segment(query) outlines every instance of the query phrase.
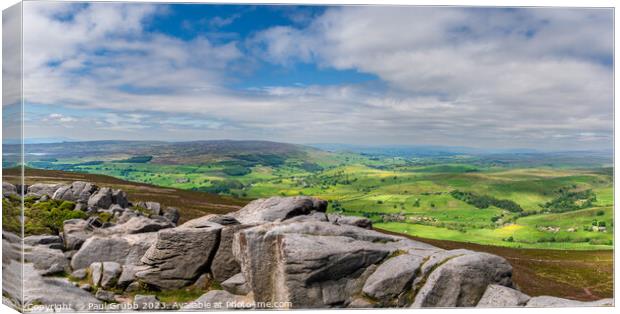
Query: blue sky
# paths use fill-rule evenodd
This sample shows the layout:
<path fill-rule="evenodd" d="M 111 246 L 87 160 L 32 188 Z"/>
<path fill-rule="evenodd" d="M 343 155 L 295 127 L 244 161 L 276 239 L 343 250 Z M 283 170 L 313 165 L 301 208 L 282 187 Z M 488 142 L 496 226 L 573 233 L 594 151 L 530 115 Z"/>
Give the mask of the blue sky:
<path fill-rule="evenodd" d="M 208 139 L 259 139 L 299 143 L 397 144 L 412 145 L 451 145 L 496 148 L 525 147 L 544 149 L 598 149 L 611 147 L 613 124 L 613 65 L 612 10 L 602 9 L 510 9 L 352 6 L 342 7 L 306 6 L 253 6 L 178 4 L 132 4 L 110 3 L 81 4 L 26 2 L 24 8 L 24 91 L 27 115 L 25 137 L 36 138 L 54 137 L 84 140 L 115 139 L 203 140 Z"/>

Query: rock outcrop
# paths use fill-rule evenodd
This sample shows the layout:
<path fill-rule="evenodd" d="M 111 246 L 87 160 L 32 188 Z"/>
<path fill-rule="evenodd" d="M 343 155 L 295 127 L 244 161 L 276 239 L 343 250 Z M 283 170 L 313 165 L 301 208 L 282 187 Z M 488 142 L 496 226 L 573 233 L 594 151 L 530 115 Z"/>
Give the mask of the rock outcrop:
<path fill-rule="evenodd" d="M 3 292 L 15 304 L 71 304 L 70 310 L 87 310 L 86 305 L 134 301 L 141 310 L 164 309 L 165 305 L 152 294 L 139 294 L 128 300 L 127 293 L 142 293 L 146 290 L 202 289 L 206 292 L 181 310 L 236 309 L 259 308 L 275 303 L 281 308 L 327 308 L 338 307 L 361 308 L 386 307 L 512 307 L 611 306 L 614 300 L 608 299 L 591 302 L 581 302 L 545 296 L 531 297 L 521 292 L 512 283 L 512 266 L 503 257 L 467 250 L 445 250 L 420 242 L 372 230 L 372 223 L 368 218 L 326 214 L 327 202 L 313 197 L 275 197 L 252 201 L 239 211 L 225 215 L 206 215 L 177 226 L 181 210 L 154 202 L 139 202 L 133 207 L 125 192 L 84 182 L 75 182 L 69 185 L 31 185 L 27 191 L 35 198 L 51 197 L 81 204 L 76 210 L 85 210 L 90 217 L 65 221 L 61 235 L 37 235 L 24 238 L 25 264 L 21 264 L 21 238 L 9 233 L 3 233 L 3 266 L 5 270 Z M 17 272 L 23 265 L 27 272 L 23 299 L 20 279 L 11 277 L 12 266 Z M 3 183 L 7 196 L 16 193 L 16 188 Z M 71 274 L 68 279 L 49 276 Z"/>

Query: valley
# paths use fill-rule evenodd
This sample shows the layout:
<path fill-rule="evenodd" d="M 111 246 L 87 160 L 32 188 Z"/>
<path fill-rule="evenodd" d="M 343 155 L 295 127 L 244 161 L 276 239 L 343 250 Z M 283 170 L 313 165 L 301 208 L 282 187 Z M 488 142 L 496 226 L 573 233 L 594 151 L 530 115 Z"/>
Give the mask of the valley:
<path fill-rule="evenodd" d="M 259 197 L 309 195 L 329 200 L 329 212 L 368 217 L 376 228 L 416 237 L 507 247 L 567 250 L 606 250 L 613 248 L 613 169 L 610 157 L 595 152 L 567 153 L 462 153 L 447 150 L 411 149 L 357 150 L 348 148 L 327 150 L 300 145 L 255 141 L 212 141 L 177 143 L 153 142 L 94 142 L 27 145 L 27 165 L 32 168 L 58 170 L 83 174 L 101 174 L 133 182 L 188 191 L 217 194 L 233 203 L 244 203 Z"/>

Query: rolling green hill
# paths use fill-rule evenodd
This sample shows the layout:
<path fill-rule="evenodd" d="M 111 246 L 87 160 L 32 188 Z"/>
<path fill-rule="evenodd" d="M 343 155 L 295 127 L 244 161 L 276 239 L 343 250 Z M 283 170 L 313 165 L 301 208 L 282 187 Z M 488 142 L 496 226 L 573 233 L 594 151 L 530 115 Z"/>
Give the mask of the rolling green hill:
<path fill-rule="evenodd" d="M 158 186 L 212 193 L 247 201 L 255 198 L 273 196 L 312 195 L 329 200 L 329 211 L 369 217 L 377 228 L 419 237 L 521 248 L 570 249 L 588 250 L 613 248 L 613 170 L 610 166 L 610 159 L 598 152 L 473 154 L 413 152 L 404 149 L 366 152 L 343 150 L 326 151 L 306 146 L 258 141 L 209 141 L 176 143 L 154 142 L 106 142 L 94 142 L 28 145 L 26 150 L 29 167 L 108 175 L 125 180 Z"/>

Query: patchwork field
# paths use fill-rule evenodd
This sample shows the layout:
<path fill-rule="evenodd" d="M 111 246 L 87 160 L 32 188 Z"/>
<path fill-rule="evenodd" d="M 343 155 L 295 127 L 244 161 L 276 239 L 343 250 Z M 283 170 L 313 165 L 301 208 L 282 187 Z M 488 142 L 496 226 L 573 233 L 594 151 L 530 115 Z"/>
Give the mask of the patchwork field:
<path fill-rule="evenodd" d="M 85 174 L 102 174 L 128 181 L 181 190 L 217 194 L 234 202 L 243 203 L 255 198 L 276 196 L 313 195 L 329 201 L 329 211 L 369 217 L 376 227 L 389 231 L 426 238 L 518 248 L 585 250 L 604 250 L 613 248 L 613 169 L 610 157 L 600 153 L 523 153 L 476 155 L 440 152 L 414 152 L 403 150 L 377 152 L 327 151 L 305 146 L 268 142 L 211 141 L 190 143 L 114 142 L 105 141 L 91 146 L 81 143 L 43 144 L 27 146 L 27 166 L 34 168 L 61 170 Z"/>

